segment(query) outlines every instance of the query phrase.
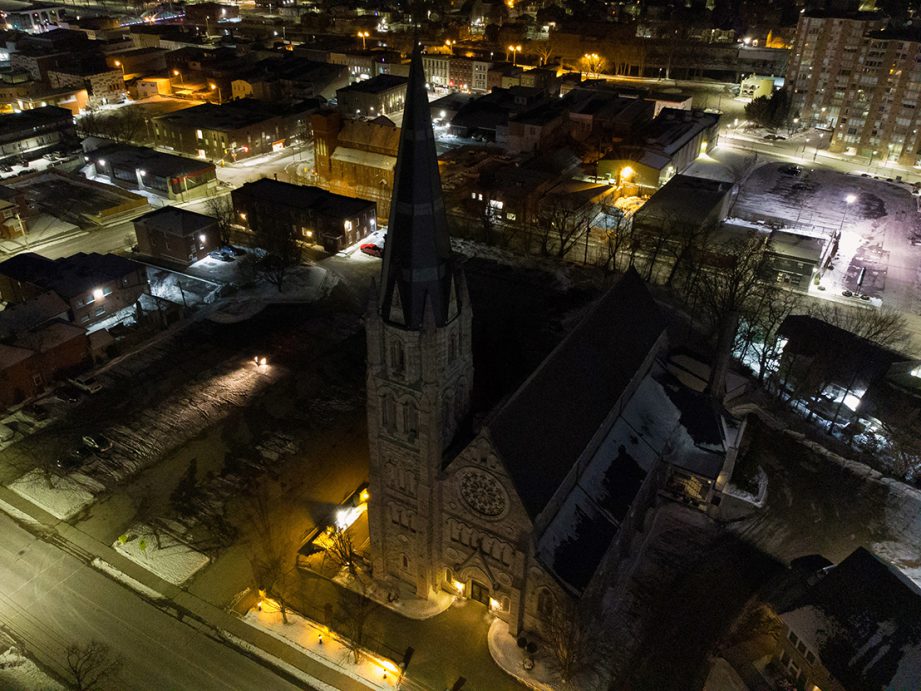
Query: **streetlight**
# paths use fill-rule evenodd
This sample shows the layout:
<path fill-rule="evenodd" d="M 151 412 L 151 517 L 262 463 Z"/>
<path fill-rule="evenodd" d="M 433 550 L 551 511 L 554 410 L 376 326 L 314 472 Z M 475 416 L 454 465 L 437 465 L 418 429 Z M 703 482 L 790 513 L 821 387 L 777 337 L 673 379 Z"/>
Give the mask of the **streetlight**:
<path fill-rule="evenodd" d="M 178 69 L 174 69 L 173 68 L 172 73 L 173 76 L 178 78 L 181 85 L 183 82 L 183 78 L 181 73 Z"/>
<path fill-rule="evenodd" d="M 367 31 L 359 31 L 357 36 L 362 39 L 362 50 L 366 50 L 366 40 L 371 34 Z"/>
<path fill-rule="evenodd" d="M 115 60 L 114 63 L 115 66 L 120 68 L 122 72 L 123 76 L 123 80 L 125 76 L 125 69 L 123 63 L 119 60 Z"/>
<path fill-rule="evenodd" d="M 212 82 L 209 85 L 211 91 L 217 91 L 218 95 L 218 102 L 221 103 L 223 102 L 222 93 L 220 87 L 216 84 Z"/>
<path fill-rule="evenodd" d="M 445 41 L 445 45 L 449 50 L 450 54 L 454 55 L 453 54 L 453 45 L 457 42 L 450 39 L 446 39 Z"/>
<path fill-rule="evenodd" d="M 843 229 L 843 226 L 846 221 L 850 206 L 857 201 L 857 195 L 851 193 L 847 194 L 844 200 L 846 204 L 845 209 L 839 229 L 839 236 Z"/>
<path fill-rule="evenodd" d="M 522 51 L 522 45 L 509 45 L 507 49 L 511 52 L 513 61 L 513 65 L 516 65 L 516 55 Z"/>

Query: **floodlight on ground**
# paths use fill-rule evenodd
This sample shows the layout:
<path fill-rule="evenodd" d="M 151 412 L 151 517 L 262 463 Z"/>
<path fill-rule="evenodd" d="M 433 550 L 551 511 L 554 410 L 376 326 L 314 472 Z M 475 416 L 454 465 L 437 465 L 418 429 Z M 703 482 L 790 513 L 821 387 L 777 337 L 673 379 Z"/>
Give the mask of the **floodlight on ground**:
<path fill-rule="evenodd" d="M 845 198 L 845 202 L 848 204 L 852 204 L 857 200 L 857 196 L 854 194 L 847 194 Z"/>

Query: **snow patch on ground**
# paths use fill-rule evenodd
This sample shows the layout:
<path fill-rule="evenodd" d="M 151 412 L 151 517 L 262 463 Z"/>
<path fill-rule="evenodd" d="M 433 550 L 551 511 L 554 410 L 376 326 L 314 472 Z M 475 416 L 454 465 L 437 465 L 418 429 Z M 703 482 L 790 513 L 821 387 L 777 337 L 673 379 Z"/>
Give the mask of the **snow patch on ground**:
<path fill-rule="evenodd" d="M 358 664 L 353 663 L 349 650 L 333 631 L 293 612 L 286 613 L 289 623 L 285 624 L 279 611 L 266 600 L 261 611 L 257 608 L 251 610 L 242 618 L 245 622 L 294 647 L 317 661 L 373 688 L 380 689 L 396 688 L 400 670 L 394 662 L 378 656 L 368 651 L 364 651 Z"/>
<path fill-rule="evenodd" d="M 541 691 L 552 691 L 557 688 L 551 674 L 542 661 L 536 659 L 534 666 L 531 670 L 526 670 L 523 665 L 525 654 L 517 645 L 517 641 L 509 632 L 507 623 L 497 618 L 492 621 L 489 629 L 487 638 L 489 653 L 496 664 L 505 672 L 516 679 L 529 688 Z"/>
<path fill-rule="evenodd" d="M 357 580 L 348 574 L 347 569 L 343 569 L 332 580 L 339 585 L 370 599 L 383 606 L 407 618 L 418 620 L 430 619 L 448 610 L 458 598 L 441 590 L 431 590 L 429 599 L 423 599 L 416 596 L 412 588 L 401 582 L 396 585 L 400 590 L 398 598 L 394 599 L 392 590 L 375 581 Z"/>
<path fill-rule="evenodd" d="M 207 564 L 209 560 L 207 556 L 183 544 L 167 533 L 160 532 L 160 544 L 158 548 L 156 536 L 151 528 L 145 524 L 136 524 L 117 540 L 113 544 L 113 548 L 121 554 L 166 581 L 176 585 L 181 585 Z"/>
<path fill-rule="evenodd" d="M 0 654 L 0 687 L 5 691 L 64 691 L 64 687 L 43 671 L 33 662 L 19 652 L 16 648 L 12 647 Z"/>
<path fill-rule="evenodd" d="M 95 557 L 91 563 L 94 568 L 110 576 L 116 580 L 143 595 L 155 599 L 163 599 L 163 595 L 124 573 L 99 557 Z"/>
<path fill-rule="evenodd" d="M 95 493 L 101 492 L 105 487 L 89 477 L 79 474 L 64 476 L 50 475 L 50 484 L 44 473 L 38 469 L 33 469 L 9 485 L 10 489 L 57 518 L 64 520 L 68 519 L 93 502 Z"/>
<path fill-rule="evenodd" d="M 754 505 L 759 508 L 763 507 L 766 501 L 767 495 L 768 481 L 767 474 L 759 465 L 756 479 L 759 491 L 756 496 L 730 483 L 724 491 L 724 493 Z"/>
<path fill-rule="evenodd" d="M 220 633 L 222 637 L 238 648 L 246 651 L 268 662 L 274 666 L 299 679 L 318 691 L 339 691 L 334 687 L 325 683 L 272 655 L 244 640 L 225 630 L 221 630 Z"/>
<path fill-rule="evenodd" d="M 276 286 L 263 279 L 248 287 L 244 287 L 237 293 L 222 300 L 220 309 L 209 316 L 211 320 L 220 323 L 230 323 L 243 321 L 252 317 L 269 304 L 314 302 L 326 297 L 339 281 L 339 276 L 321 267 L 300 265 L 292 268 L 287 274 L 283 284 L 284 292 L 279 292 Z"/>

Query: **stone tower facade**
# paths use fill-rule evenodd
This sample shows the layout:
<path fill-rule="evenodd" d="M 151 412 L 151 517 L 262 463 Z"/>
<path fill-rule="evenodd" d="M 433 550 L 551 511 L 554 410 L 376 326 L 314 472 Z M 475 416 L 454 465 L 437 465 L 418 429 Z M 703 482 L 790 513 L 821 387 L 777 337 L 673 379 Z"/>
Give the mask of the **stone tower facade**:
<path fill-rule="evenodd" d="M 380 581 L 400 580 L 414 587 L 418 596 L 427 598 L 439 576 L 432 572 L 438 558 L 440 511 L 437 487 L 445 451 L 469 412 L 473 373 L 471 342 L 472 315 L 464 277 L 451 252 L 421 59 L 417 51 L 413 54 L 395 175 L 389 226 L 379 285 L 373 286 L 367 314 L 367 404 L 370 456 L 370 485 L 369 520 L 373 574 Z"/>

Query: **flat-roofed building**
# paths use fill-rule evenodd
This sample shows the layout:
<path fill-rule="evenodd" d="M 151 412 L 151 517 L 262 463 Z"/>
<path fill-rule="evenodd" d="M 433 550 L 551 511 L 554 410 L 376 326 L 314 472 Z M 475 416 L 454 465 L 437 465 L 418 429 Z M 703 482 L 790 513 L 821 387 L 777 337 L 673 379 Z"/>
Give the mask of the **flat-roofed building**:
<path fill-rule="evenodd" d="M 155 117 L 152 122 L 155 145 L 213 161 L 232 161 L 280 150 L 293 138 L 302 137 L 308 126 L 308 117 L 319 105 L 319 101 L 311 100 L 289 105 L 275 104 L 246 99 L 220 105 L 206 104 Z"/>
<path fill-rule="evenodd" d="M 214 163 L 165 153 L 144 147 L 124 145 L 115 145 L 94 150 L 86 155 L 87 160 L 92 163 L 96 174 L 106 176 L 115 184 L 133 189 L 148 190 L 168 199 L 185 201 L 210 194 L 218 186 Z"/>
<path fill-rule="evenodd" d="M 143 255 L 173 262 L 185 266 L 205 258 L 212 251 L 220 247 L 221 239 L 217 219 L 173 206 L 166 206 L 134 219 L 134 225 L 138 242 L 138 251 Z"/>
<path fill-rule="evenodd" d="M 234 209 L 241 223 L 249 229 L 257 233 L 273 226 L 295 230 L 305 244 L 321 245 L 327 252 L 336 252 L 366 236 L 376 229 L 377 210 L 375 202 L 332 193 L 319 187 L 296 185 L 263 178 L 254 182 L 247 183 L 232 192 Z"/>
<path fill-rule="evenodd" d="M 12 114 L 0 115 L 0 158 L 40 156 L 41 152 L 61 145 L 77 142 L 73 114 L 68 110 L 54 106 L 46 106 Z"/>
<path fill-rule="evenodd" d="M 407 78 L 390 74 L 382 74 L 365 81 L 359 81 L 336 91 L 339 109 L 346 115 L 359 115 L 375 117 L 402 110 L 406 95 Z"/>

